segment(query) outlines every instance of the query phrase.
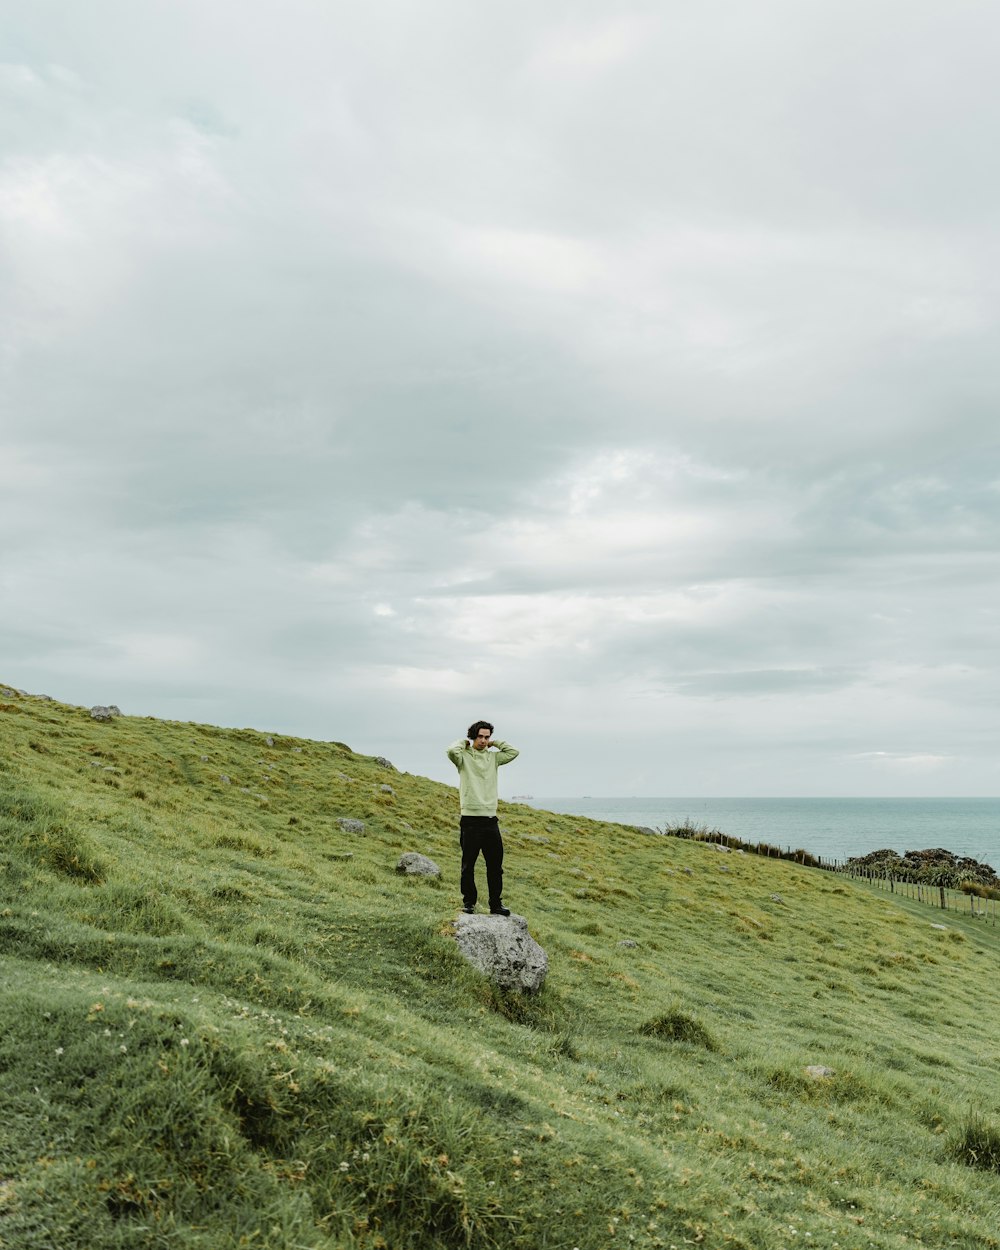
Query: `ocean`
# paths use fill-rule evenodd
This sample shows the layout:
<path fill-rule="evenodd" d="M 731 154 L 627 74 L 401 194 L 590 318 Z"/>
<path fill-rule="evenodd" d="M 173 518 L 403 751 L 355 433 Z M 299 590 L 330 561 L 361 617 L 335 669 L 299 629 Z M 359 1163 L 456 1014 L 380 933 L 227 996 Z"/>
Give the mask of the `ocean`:
<path fill-rule="evenodd" d="M 676 798 L 642 797 L 598 798 L 532 797 L 529 804 L 538 808 L 626 824 L 661 828 L 690 822 L 748 841 L 766 841 L 783 848 L 801 849 L 824 858 L 841 860 L 886 847 L 898 851 L 939 847 L 987 863 L 1000 872 L 1000 798 Z"/>

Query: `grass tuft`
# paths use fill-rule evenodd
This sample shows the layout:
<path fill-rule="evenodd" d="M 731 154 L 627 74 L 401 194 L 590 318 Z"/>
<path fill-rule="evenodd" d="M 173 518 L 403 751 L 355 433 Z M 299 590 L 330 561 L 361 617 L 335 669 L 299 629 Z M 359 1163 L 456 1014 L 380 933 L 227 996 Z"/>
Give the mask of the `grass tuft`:
<path fill-rule="evenodd" d="M 699 1021 L 679 1008 L 675 1007 L 665 1013 L 649 1020 L 642 1024 L 639 1030 L 643 1035 L 669 1041 L 682 1042 L 702 1047 L 710 1051 L 719 1050 L 718 1043 L 706 1027 Z"/>
<path fill-rule="evenodd" d="M 1000 1127 L 987 1121 L 978 1111 L 970 1110 L 963 1123 L 959 1126 L 949 1144 L 951 1156 L 966 1166 L 989 1172 L 1000 1173 Z"/>

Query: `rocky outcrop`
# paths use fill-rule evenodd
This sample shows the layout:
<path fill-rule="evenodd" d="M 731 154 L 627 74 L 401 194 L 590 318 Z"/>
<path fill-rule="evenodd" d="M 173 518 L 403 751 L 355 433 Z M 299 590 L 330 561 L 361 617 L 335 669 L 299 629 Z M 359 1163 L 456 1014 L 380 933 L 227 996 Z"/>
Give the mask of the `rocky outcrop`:
<path fill-rule="evenodd" d="M 120 709 L 114 705 L 105 706 L 99 705 L 91 708 L 90 713 L 91 718 L 100 721 L 110 721 L 116 717 L 120 717 L 121 713 Z"/>
<path fill-rule="evenodd" d="M 407 875 L 434 877 L 440 877 L 441 871 L 434 861 L 423 855 L 415 852 L 408 852 L 401 855 L 396 867 L 397 872 Z"/>
<path fill-rule="evenodd" d="M 532 994 L 540 990 L 547 974 L 548 961 L 545 951 L 529 934 L 526 918 L 513 914 L 507 917 L 488 915 L 461 914 L 455 922 L 457 944 L 464 957 L 499 988 Z"/>

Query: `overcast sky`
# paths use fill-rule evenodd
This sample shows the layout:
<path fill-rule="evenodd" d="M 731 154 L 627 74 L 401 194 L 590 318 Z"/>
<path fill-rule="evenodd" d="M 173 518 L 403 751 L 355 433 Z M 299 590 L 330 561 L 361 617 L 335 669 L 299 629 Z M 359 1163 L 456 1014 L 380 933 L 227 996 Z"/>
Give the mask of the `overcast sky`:
<path fill-rule="evenodd" d="M 996 68 L 1000 10 L 991 0 L 713 0 L 640 3 L 278 0 L 6 0 L 0 29 L 0 681 L 83 705 L 114 702 L 130 713 L 338 739 L 405 769 L 452 782 L 443 747 L 483 716 L 523 754 L 504 775 L 507 795 L 998 795 L 998 674 L 1000 123 Z"/>

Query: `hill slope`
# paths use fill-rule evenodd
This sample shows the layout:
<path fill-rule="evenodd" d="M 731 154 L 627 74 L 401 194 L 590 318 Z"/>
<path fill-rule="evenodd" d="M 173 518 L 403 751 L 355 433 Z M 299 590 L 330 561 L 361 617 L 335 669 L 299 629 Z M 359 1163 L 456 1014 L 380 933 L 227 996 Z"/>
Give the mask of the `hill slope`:
<path fill-rule="evenodd" d="M 1000 1082 L 996 1069 L 998 937 L 991 927 L 938 913 L 810 869 L 503 804 L 509 900 L 550 955 L 549 983 L 534 1000 L 500 995 L 463 963 L 450 936 L 457 898 L 456 792 L 333 744 L 125 716 L 99 724 L 83 709 L 0 691 L 0 944 L 4 971 L 0 1052 L 0 1247 L 40 1247 L 544 1247 L 827 1247 L 1000 1246 Z M 403 850 L 427 853 L 444 868 L 443 884 L 397 877 L 394 866 Z M 344 832 L 341 817 L 364 821 L 364 833 Z M 834 1075 L 810 1077 L 807 1066 L 826 1065 Z"/>

